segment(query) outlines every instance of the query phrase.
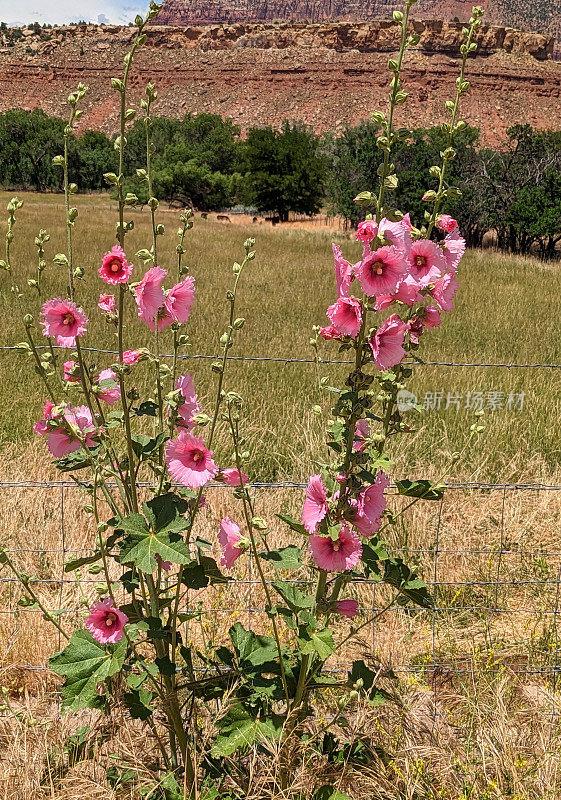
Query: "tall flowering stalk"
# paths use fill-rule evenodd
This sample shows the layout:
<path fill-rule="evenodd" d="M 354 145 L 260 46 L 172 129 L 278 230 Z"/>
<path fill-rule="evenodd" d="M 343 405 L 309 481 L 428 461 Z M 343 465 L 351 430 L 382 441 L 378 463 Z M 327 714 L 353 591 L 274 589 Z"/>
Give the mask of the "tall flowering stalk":
<path fill-rule="evenodd" d="M 146 724 L 163 761 L 155 782 L 188 796 L 197 797 L 200 775 L 233 775 L 231 755 L 268 741 L 277 749 L 279 789 L 287 791 L 305 724 L 314 722 L 314 694 L 328 687 L 339 693 L 335 722 L 348 704 L 360 696 L 373 703 L 387 696 L 376 686 L 376 674 L 362 661 L 355 661 L 345 681 L 336 681 L 323 670 L 327 662 L 367 625 L 399 601 L 431 609 L 433 602 L 422 580 L 400 559 L 391 555 L 381 535 L 400 515 L 388 512 L 386 499 L 392 466 L 388 444 L 407 428 L 396 403 L 428 330 L 439 326 L 453 306 L 458 269 L 465 245 L 455 220 L 440 212 L 442 201 L 458 192 L 446 184 L 446 166 L 452 157 L 460 96 L 468 89 L 464 74 L 482 12 L 475 8 L 462 50 L 461 69 L 442 165 L 430 169 L 439 186 L 424 196 L 434 207 L 418 228 L 407 215 L 389 207 L 388 196 L 398 183 L 391 152 L 398 136 L 393 124 L 395 108 L 407 99 L 399 77 L 405 53 L 417 40 L 408 31 L 410 0 L 404 12 L 393 12 L 400 31 L 400 51 L 388 64 L 392 74 L 388 113 L 374 115 L 383 129 L 377 141 L 382 156 L 378 191 L 361 193 L 355 201 L 370 212 L 358 226 L 356 238 L 364 246 L 361 259 L 352 265 L 334 244 L 336 296 L 326 312 L 329 325 L 315 330 L 314 347 L 323 339 L 352 354 L 353 366 L 341 389 L 319 382 L 335 398 L 326 437 L 330 456 L 309 479 L 300 520 L 281 513 L 294 541 L 282 548 L 272 548 L 269 521 L 257 515 L 252 483 L 244 471 L 250 455 L 243 431 L 245 401 L 227 385 L 228 357 L 246 321 L 236 313 L 242 277 L 255 257 L 253 238 L 244 243 L 242 260 L 233 264 L 233 286 L 227 293 L 227 324 L 219 339 L 222 353 L 212 365 L 217 395 L 207 415 L 201 405 L 192 374 L 179 374 L 181 348 L 189 343 L 185 330 L 195 298 L 195 280 L 184 263 L 186 234 L 193 224 L 191 211 L 181 214 L 174 278 L 160 260 L 158 243 L 166 228 L 157 221 L 158 202 L 152 187 L 152 108 L 158 93 L 150 83 L 141 102 L 146 133 L 146 164 L 137 171 L 148 187 L 151 228 L 151 244 L 134 255 L 135 266 L 125 244 L 133 223 L 125 219 L 127 207 L 138 199 L 125 191 L 124 167 L 127 127 L 136 114 L 128 105 L 130 71 L 148 25 L 161 7 L 152 1 L 146 19 L 139 18 L 122 77 L 110 81 L 120 100 L 119 171 L 105 176 L 119 197 L 116 241 L 100 258 L 98 310 L 116 333 L 117 357 L 101 371 L 88 362 L 81 340 L 88 335 L 89 319 L 78 300 L 81 269 L 74 266 L 73 231 L 79 212 L 69 204 L 74 191 L 68 163 L 68 143 L 86 87 L 70 95 L 64 154 L 54 160 L 63 168 L 67 252 L 54 261 L 69 270 L 67 295 L 43 302 L 38 322 L 28 313 L 24 319 L 27 341 L 17 347 L 31 356 L 47 392 L 42 417 L 34 426 L 63 472 L 86 472 L 88 480 L 81 479 L 96 533 L 94 553 L 65 565 L 69 573 L 88 566 L 104 573 L 103 595 L 92 605 L 81 629 L 73 632 L 48 608 L 3 549 L 0 561 L 20 578 L 29 603 L 37 606 L 68 642 L 50 663 L 63 680 L 64 709 L 98 708 L 110 713 L 114 703 L 123 702 L 131 717 Z M 184 622 L 200 622 L 208 587 L 229 582 L 225 572 L 249 555 L 255 563 L 267 620 L 266 631 L 246 630 L 240 622 L 230 628 L 228 642 L 206 641 L 202 650 L 185 634 Z M 216 523 L 216 546 L 221 550 L 219 565 L 195 532 L 208 486 L 216 482 L 231 489 L 242 510 Z M 385 584 L 391 591 L 386 605 L 364 621 L 349 588 L 365 581 Z M 403 511 L 421 500 L 442 498 L 441 482 L 394 480 L 399 494 L 411 499 Z M 136 316 L 154 333 L 151 348 L 140 348 L 128 341 L 127 315 Z M 220 426 L 231 434 L 231 463 L 220 465 L 213 450 Z M 13 277 L 10 248 L 19 200 L 10 202 L 5 268 Z M 153 392 L 142 399 L 136 385 L 143 363 L 151 370 Z M 173 334 L 173 364 L 162 363 L 161 338 Z M 200 731 L 202 711 L 215 724 L 210 739 Z M 37 248 L 43 265 L 45 235 L 41 234 Z M 314 580 L 289 579 L 307 569 Z M 196 614 L 191 607 L 195 592 L 202 606 Z M 344 621 L 351 620 L 349 633 L 340 633 Z M 37 345 L 42 332 L 47 348 Z"/>

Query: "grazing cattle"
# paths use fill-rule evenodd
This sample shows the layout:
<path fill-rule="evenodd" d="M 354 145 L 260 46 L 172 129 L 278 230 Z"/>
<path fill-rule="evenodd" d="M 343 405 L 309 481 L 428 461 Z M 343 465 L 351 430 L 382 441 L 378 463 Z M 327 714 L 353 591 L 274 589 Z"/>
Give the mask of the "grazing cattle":
<path fill-rule="evenodd" d="M 200 216 L 201 216 L 202 219 L 207 219 L 208 215 L 208 213 L 206 212 L 201 212 Z"/>
<path fill-rule="evenodd" d="M 218 215 L 217 216 L 217 220 L 222 222 L 226 222 L 230 223 L 231 221 L 229 216 L 220 214 Z"/>

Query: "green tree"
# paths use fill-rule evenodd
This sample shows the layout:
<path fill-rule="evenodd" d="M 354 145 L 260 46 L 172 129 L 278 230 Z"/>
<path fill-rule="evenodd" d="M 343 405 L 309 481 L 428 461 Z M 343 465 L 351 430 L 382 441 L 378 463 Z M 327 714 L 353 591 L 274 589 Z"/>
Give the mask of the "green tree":
<path fill-rule="evenodd" d="M 282 221 L 286 221 L 290 211 L 311 215 L 319 211 L 323 202 L 325 175 L 325 160 L 319 149 L 319 140 L 309 128 L 302 124 L 285 122 L 279 132 L 270 127 L 254 128 L 249 131 L 246 147 L 247 172 L 246 195 L 248 202 L 263 212 L 276 212 Z"/>

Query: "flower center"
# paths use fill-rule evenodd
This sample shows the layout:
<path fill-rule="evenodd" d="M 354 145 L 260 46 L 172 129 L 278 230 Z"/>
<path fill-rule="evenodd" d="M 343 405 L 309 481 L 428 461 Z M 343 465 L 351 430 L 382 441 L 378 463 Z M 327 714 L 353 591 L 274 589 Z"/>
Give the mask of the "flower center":
<path fill-rule="evenodd" d="M 69 312 L 64 316 L 62 321 L 63 325 L 70 325 L 74 324 L 75 320 L 74 316 L 70 313 Z"/>
<path fill-rule="evenodd" d="M 337 541 L 334 541 L 332 546 L 334 552 L 338 552 L 340 548 L 340 543 L 337 539 Z"/>
<path fill-rule="evenodd" d="M 193 454 L 193 460 L 197 465 L 204 458 L 203 453 L 200 451 L 195 451 Z"/>
<path fill-rule="evenodd" d="M 415 258 L 415 265 L 418 267 L 424 267 L 426 264 L 426 259 L 425 257 L 421 255 L 417 255 Z"/>
<path fill-rule="evenodd" d="M 117 259 L 113 259 L 110 264 L 110 270 L 115 273 L 119 272 L 122 268 L 122 266 L 121 262 Z"/>
<path fill-rule="evenodd" d="M 374 265 L 374 271 L 376 275 L 381 276 L 383 273 L 383 267 L 384 265 L 382 261 L 376 261 Z"/>
<path fill-rule="evenodd" d="M 116 615 L 112 612 L 110 612 L 107 616 L 105 622 L 106 627 L 110 627 L 114 625 L 117 619 Z"/>

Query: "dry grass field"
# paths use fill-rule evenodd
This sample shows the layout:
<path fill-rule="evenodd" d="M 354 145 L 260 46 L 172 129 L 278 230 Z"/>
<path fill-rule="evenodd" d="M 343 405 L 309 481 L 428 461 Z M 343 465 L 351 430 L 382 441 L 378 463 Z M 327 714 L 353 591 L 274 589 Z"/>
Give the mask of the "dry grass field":
<path fill-rule="evenodd" d="M 293 780 L 307 798 L 312 773 L 320 785 L 332 780 L 355 800 L 526 800 L 561 796 L 559 702 L 557 687 L 561 493 L 553 488 L 451 488 L 442 502 L 419 503 L 391 533 L 391 547 L 404 551 L 434 589 L 437 611 L 412 613 L 398 607 L 361 633 L 360 639 L 331 666 L 340 670 L 353 655 L 375 662 L 397 701 L 378 710 L 355 708 L 341 734 L 366 738 L 376 749 L 375 759 L 361 770 L 343 770 L 319 756 Z M 243 279 L 239 313 L 248 319 L 233 355 L 284 359 L 280 362 L 233 362 L 226 381 L 247 400 L 250 478 L 255 481 L 301 481 L 309 474 L 314 456 L 323 454 L 323 420 L 310 412 L 312 405 L 329 403 L 317 390 L 315 365 L 287 363 L 283 360 L 314 357 L 308 342 L 312 324 L 324 324 L 324 312 L 335 294 L 329 231 L 222 223 L 197 218 L 188 239 L 187 262 L 196 278 L 198 295 L 190 326 L 191 355 L 215 353 L 226 315 L 225 293 L 232 281 L 231 263 L 243 253 L 242 240 L 254 235 L 258 255 Z M 558 369 L 416 366 L 410 389 L 431 409 L 411 413 L 417 431 L 397 444 L 395 477 L 431 477 L 456 482 L 560 484 Z M 0 799 L 139 798 L 139 794 L 107 784 L 106 768 L 115 754 L 142 770 L 150 756 L 133 725 L 112 723 L 90 713 L 59 719 L 52 676 L 40 668 L 59 643 L 38 613 L 18 608 L 19 591 L 0 570 L 0 653 L 6 709 L 0 721 Z M 456 311 L 423 343 L 422 358 L 440 363 L 561 364 L 558 312 L 561 278 L 558 266 L 482 252 L 464 258 Z M 93 534 L 77 488 L 0 486 L 0 542 L 36 581 L 36 589 L 51 607 L 66 609 L 65 624 L 76 622 L 94 596 L 99 578 L 84 569 L 80 583 L 61 582 L 64 558 L 91 545 Z M 16 353 L 0 349 L 0 482 L 59 480 L 42 445 L 30 431 L 44 401 L 29 364 Z M 90 319 L 91 340 L 103 349 L 115 350 L 113 332 L 95 309 L 100 283 L 96 272 L 100 257 L 113 243 L 115 204 L 105 197 L 79 197 L 75 248 L 86 274 L 78 292 Z M 220 638 L 236 620 L 267 626 L 258 611 L 262 603 L 249 562 L 237 576 L 246 582 L 233 588 L 216 589 L 212 602 L 189 627 L 191 639 Z M 24 195 L 25 205 L 19 214 L 12 263 L 22 286 L 37 268 L 33 237 L 41 227 L 50 231 L 49 258 L 63 249 L 61 197 Z M 0 273 L 0 346 L 7 347 L 23 339 L 22 314 L 9 290 L 9 276 Z M 300 513 L 301 490 L 256 489 L 257 512 L 273 524 L 276 512 Z M 214 541 L 219 517 L 233 512 L 231 496 L 219 488 L 208 492 L 209 508 L 200 522 L 200 534 Z M 88 758 L 75 768 L 65 769 L 64 738 L 86 724 L 92 728 Z M 178 213 L 161 209 L 167 232 L 162 241 L 161 265 L 173 269 Z M 209 361 L 192 358 L 184 366 L 196 376 L 203 400 L 212 398 L 214 383 Z M 485 431 L 450 469 L 449 454 L 464 449 L 479 401 L 486 405 Z M 130 254 L 148 243 L 148 212 L 132 211 L 135 227 L 128 247 Z M 355 591 L 364 615 L 385 602 L 383 589 L 365 585 Z M 65 276 L 50 264 L 44 275 L 44 297 L 64 292 Z M 265 776 L 257 763 L 248 796 L 264 799 Z M 149 343 L 141 324 L 131 323 L 126 346 Z M 321 364 L 321 374 L 339 378 L 344 367 Z M 39 299 L 26 287 L 26 307 L 38 314 Z M 334 234 L 350 253 L 359 253 L 357 245 L 338 231 Z M 217 446 L 223 459 L 230 459 L 226 437 Z M 337 360 L 336 349 L 325 345 L 321 356 Z M 111 356 L 91 356 L 105 367 Z M 286 543 L 287 533 L 279 524 L 277 536 Z"/>

